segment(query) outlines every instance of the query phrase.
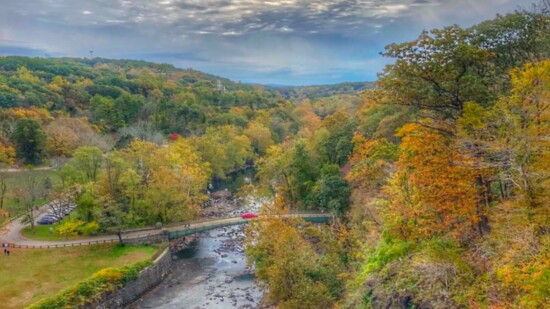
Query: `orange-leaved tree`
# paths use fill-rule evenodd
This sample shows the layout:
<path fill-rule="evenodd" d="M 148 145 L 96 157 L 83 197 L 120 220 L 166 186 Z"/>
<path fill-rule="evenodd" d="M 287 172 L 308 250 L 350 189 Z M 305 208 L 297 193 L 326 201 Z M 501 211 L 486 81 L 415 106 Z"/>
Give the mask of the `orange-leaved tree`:
<path fill-rule="evenodd" d="M 407 239 L 429 238 L 435 236 L 450 235 L 457 238 L 470 234 L 484 212 L 478 207 L 479 188 L 476 183 L 476 170 L 471 168 L 471 162 L 459 153 L 452 138 L 418 124 L 407 124 L 398 133 L 402 138 L 400 149 L 401 154 L 399 159 L 396 163 L 396 175 L 386 187 L 387 193 L 392 197 L 389 208 L 387 213 L 391 231 L 397 232 L 400 237 Z"/>

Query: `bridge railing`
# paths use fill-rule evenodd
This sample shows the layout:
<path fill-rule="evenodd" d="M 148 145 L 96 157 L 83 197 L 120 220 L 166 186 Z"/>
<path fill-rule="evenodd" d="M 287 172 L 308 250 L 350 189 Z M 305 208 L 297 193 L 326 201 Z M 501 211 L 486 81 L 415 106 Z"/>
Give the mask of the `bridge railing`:
<path fill-rule="evenodd" d="M 4 243 L 5 246 L 9 248 L 32 249 L 47 249 L 56 248 L 71 247 L 87 245 L 99 244 L 103 244 L 117 242 L 120 240 L 116 239 L 105 239 L 103 240 L 89 241 L 75 242 L 60 244 L 52 244 L 30 245 L 25 245 L 9 243 Z"/>
<path fill-rule="evenodd" d="M 237 220 L 229 222 L 208 225 L 197 227 L 191 227 L 176 231 L 169 231 L 168 236 L 169 240 L 193 234 L 199 233 L 218 228 L 221 228 L 230 226 L 246 224 L 251 221 L 248 219 L 240 219 L 242 220 Z M 326 223 L 330 221 L 330 216 L 312 216 L 310 217 L 302 217 L 305 221 L 313 223 Z M 301 213 L 296 215 L 302 215 Z M 234 218 L 237 219 L 238 217 Z"/>
<path fill-rule="evenodd" d="M 171 240 L 182 237 L 190 235 L 204 232 L 218 228 L 220 228 L 237 225 L 242 225 L 248 223 L 248 221 L 244 220 L 238 220 L 240 221 L 235 221 L 229 222 L 210 225 L 199 227 L 188 228 L 183 230 L 176 231 L 172 231 L 168 233 L 168 239 Z"/>

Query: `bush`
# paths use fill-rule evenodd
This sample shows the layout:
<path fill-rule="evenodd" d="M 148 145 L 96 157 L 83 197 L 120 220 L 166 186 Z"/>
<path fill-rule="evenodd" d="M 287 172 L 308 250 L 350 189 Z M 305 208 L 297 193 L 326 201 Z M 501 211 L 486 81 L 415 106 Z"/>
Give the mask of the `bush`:
<path fill-rule="evenodd" d="M 149 260 L 145 260 L 129 266 L 114 268 L 105 268 L 95 273 L 89 278 L 51 297 L 40 301 L 30 306 L 29 309 L 48 309 L 71 308 L 75 308 L 98 299 L 106 292 L 114 291 L 124 286 L 126 283 L 137 279 L 141 271 L 153 263 Z"/>
<path fill-rule="evenodd" d="M 68 220 L 63 223 L 56 228 L 56 232 L 60 235 L 65 236 L 66 238 L 70 237 L 75 236 L 80 233 L 78 232 L 82 225 L 84 225 L 84 222 L 79 220 Z"/>
<path fill-rule="evenodd" d="M 79 227 L 78 232 L 83 235 L 89 236 L 90 235 L 96 235 L 99 230 L 99 226 L 97 222 L 93 221 Z"/>
<path fill-rule="evenodd" d="M 362 268 L 362 278 L 364 279 L 371 273 L 381 269 L 383 267 L 391 262 L 408 254 L 410 254 L 413 248 L 413 243 L 408 241 L 396 240 L 391 241 L 389 240 L 385 240 L 380 243 L 374 251 L 369 254 L 365 263 Z"/>

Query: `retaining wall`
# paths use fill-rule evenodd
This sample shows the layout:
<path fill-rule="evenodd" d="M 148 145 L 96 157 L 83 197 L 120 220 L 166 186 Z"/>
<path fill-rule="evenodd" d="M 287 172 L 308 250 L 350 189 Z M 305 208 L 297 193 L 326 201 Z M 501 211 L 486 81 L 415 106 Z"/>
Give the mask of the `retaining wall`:
<path fill-rule="evenodd" d="M 108 309 L 121 308 L 133 302 L 146 292 L 157 286 L 159 284 L 168 276 L 172 265 L 172 256 L 168 247 L 153 263 L 152 265 L 142 271 L 137 279 L 128 283 L 122 288 L 114 292 L 106 293 L 97 301 L 82 307 L 86 309 Z"/>

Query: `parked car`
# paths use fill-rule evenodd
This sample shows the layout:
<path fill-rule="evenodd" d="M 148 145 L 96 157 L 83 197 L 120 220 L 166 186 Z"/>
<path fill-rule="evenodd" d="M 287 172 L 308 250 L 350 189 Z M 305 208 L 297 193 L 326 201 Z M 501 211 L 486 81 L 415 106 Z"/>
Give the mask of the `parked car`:
<path fill-rule="evenodd" d="M 54 221 L 58 221 L 62 219 L 63 218 L 53 214 L 47 214 L 42 217 L 44 220 L 44 218 L 48 218 Z"/>
<path fill-rule="evenodd" d="M 258 218 L 258 215 L 257 214 L 249 213 L 243 213 L 241 216 L 242 219 L 249 219 Z"/>
<path fill-rule="evenodd" d="M 36 222 L 40 225 L 47 225 L 52 224 L 56 222 L 55 220 L 49 217 L 44 217 L 39 220 Z"/>

